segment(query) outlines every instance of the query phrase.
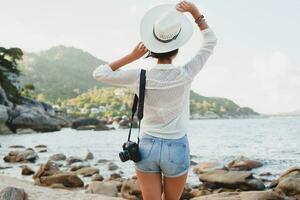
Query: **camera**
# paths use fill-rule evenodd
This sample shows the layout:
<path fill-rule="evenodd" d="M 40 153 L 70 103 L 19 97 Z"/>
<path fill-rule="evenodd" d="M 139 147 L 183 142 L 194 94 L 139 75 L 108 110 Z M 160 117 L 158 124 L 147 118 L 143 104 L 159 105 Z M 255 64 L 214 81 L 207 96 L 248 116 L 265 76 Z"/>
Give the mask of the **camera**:
<path fill-rule="evenodd" d="M 131 141 L 127 141 L 122 145 L 123 151 L 124 152 L 120 152 L 119 155 L 120 158 L 122 162 L 124 162 L 128 160 L 133 160 L 131 161 L 137 162 L 141 160 L 141 157 L 139 151 L 139 147 L 137 143 Z"/>

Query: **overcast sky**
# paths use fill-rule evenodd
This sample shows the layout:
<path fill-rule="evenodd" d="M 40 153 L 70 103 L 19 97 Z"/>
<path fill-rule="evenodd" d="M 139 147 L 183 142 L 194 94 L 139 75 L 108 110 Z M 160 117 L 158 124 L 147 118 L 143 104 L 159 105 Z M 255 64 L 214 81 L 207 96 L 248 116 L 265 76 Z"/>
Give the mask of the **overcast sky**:
<path fill-rule="evenodd" d="M 197 4 L 207 19 L 210 26 L 215 32 L 218 38 L 218 44 L 214 53 L 194 81 L 192 89 L 206 96 L 216 96 L 229 98 L 242 106 L 249 106 L 262 113 L 274 113 L 300 110 L 300 59 L 299 55 L 300 35 L 300 0 L 196 0 L 192 2 Z M 139 23 L 144 13 L 150 8 L 161 3 L 175 3 L 179 1 L 147 0 L 53 0 L 28 0 L 24 1 L 10 0 L 0 0 L 0 16 L 1 20 L 0 39 L 0 46 L 9 47 L 17 46 L 26 51 L 40 51 L 55 45 L 65 45 L 80 48 L 103 60 L 110 61 L 130 52 L 133 47 L 139 42 Z M 181 48 L 178 56 L 173 63 L 177 65 L 184 64 L 198 49 L 201 43 L 201 35 L 194 24 L 195 31 L 192 38 L 185 46 Z M 153 66 L 154 61 L 141 60 L 128 67 Z"/>

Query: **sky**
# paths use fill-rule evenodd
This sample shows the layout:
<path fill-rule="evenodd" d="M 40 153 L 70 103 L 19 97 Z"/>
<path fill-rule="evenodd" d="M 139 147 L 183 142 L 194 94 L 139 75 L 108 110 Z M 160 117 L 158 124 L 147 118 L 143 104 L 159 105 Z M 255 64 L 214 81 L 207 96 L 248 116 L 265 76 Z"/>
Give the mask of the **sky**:
<path fill-rule="evenodd" d="M 192 83 L 192 89 L 204 96 L 227 97 L 241 106 L 248 106 L 261 113 L 270 114 L 300 110 L 300 59 L 299 55 L 300 35 L 300 0 L 193 0 L 205 16 L 209 25 L 214 31 L 218 39 L 218 43 L 213 54 Z M 139 30 L 140 20 L 145 12 L 152 7 L 162 3 L 169 3 L 174 4 L 180 2 L 173 0 L 59 0 L 28 0 L 24 1 L 10 0 L 0 0 L 0 16 L 1 20 L 0 37 L 0 46 L 9 47 L 21 47 L 24 51 L 37 52 L 58 45 L 72 46 L 87 51 L 95 56 L 108 62 L 130 53 L 135 46 L 140 40 Z M 180 48 L 178 56 L 174 61 L 174 65 L 182 65 L 192 57 L 200 47 L 202 39 L 201 34 L 195 23 L 193 36 L 186 45 Z M 124 68 L 147 67 L 156 64 L 154 59 L 141 59 Z M 191 20 L 191 16 L 187 15 Z"/>

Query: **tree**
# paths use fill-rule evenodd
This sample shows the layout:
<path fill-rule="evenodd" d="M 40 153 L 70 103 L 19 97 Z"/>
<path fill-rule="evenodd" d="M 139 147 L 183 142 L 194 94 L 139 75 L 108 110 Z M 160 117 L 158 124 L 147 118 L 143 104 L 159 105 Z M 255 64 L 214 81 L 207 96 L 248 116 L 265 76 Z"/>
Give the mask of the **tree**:
<path fill-rule="evenodd" d="M 0 47 L 0 83 L 6 94 L 9 100 L 13 102 L 14 103 L 20 103 L 19 96 L 20 98 L 19 83 L 17 78 L 20 74 L 20 70 L 19 72 L 17 61 L 21 60 L 23 55 L 23 53 L 21 49 L 17 48 L 13 48 L 7 49 L 3 47 Z"/>

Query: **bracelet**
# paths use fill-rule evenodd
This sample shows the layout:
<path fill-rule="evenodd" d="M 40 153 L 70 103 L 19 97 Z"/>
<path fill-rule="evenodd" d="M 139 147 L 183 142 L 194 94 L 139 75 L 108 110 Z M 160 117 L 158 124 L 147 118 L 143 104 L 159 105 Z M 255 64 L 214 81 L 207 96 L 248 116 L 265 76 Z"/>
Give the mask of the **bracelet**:
<path fill-rule="evenodd" d="M 205 18 L 203 18 L 200 20 L 201 21 L 196 24 L 199 26 L 201 26 L 202 23 L 206 21 Z"/>
<path fill-rule="evenodd" d="M 200 15 L 196 20 L 195 18 L 195 23 L 197 23 L 198 25 L 199 21 L 202 21 L 200 20 L 204 19 L 204 15 Z"/>

